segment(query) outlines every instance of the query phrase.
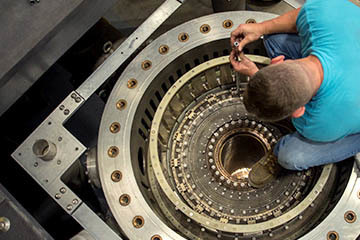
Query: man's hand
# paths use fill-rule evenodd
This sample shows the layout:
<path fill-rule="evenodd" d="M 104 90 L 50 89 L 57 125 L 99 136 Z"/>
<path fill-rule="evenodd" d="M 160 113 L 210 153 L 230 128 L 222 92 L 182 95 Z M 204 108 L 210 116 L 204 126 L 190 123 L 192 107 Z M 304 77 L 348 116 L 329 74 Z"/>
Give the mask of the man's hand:
<path fill-rule="evenodd" d="M 263 27 L 260 23 L 251 23 L 247 24 L 240 24 L 231 34 L 231 39 L 230 37 L 231 45 L 232 46 L 234 46 L 234 42 L 237 41 L 239 42 L 238 51 L 241 52 L 246 44 L 257 40 L 264 34 Z"/>
<path fill-rule="evenodd" d="M 236 54 L 239 53 L 235 50 L 233 50 L 230 55 L 230 61 L 235 71 L 237 71 L 243 74 L 251 77 L 259 70 L 255 64 L 255 63 L 245 56 L 243 52 L 240 52 L 240 54 Z M 238 61 L 237 59 L 237 56 L 239 56 L 241 60 L 242 61 Z"/>

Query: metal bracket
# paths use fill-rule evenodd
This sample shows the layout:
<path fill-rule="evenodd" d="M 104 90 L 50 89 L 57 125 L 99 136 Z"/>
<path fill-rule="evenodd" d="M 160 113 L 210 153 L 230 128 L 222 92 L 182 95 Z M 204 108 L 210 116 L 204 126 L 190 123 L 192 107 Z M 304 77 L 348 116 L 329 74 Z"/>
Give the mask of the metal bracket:
<path fill-rule="evenodd" d="M 169 16 L 179 8 L 184 1 L 172 0 L 166 0 L 145 22 L 138 27 L 96 71 L 75 91 L 69 94 L 63 101 L 13 153 L 12 156 L 34 179 L 37 183 L 46 190 L 58 204 L 84 227 L 91 235 L 97 239 L 122 239 L 108 226 L 70 189 L 62 182 L 61 177 L 82 154 L 86 151 L 86 147 L 68 131 L 62 126 L 80 107 L 134 52 Z M 50 146 L 53 146 L 52 152 L 49 156 Z"/>

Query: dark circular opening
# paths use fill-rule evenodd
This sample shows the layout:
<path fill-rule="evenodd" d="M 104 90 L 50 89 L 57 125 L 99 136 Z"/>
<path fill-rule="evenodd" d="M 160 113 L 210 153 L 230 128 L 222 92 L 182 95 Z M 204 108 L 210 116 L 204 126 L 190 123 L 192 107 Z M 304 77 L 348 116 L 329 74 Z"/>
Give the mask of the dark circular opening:
<path fill-rule="evenodd" d="M 162 240 L 162 239 L 159 235 L 155 235 L 150 239 L 153 240 Z"/>
<path fill-rule="evenodd" d="M 117 170 L 113 172 L 111 176 L 111 178 L 114 182 L 118 182 L 120 181 L 122 177 L 122 173 L 119 171 Z"/>
<path fill-rule="evenodd" d="M 126 194 L 123 194 L 120 198 L 120 203 L 122 206 L 126 206 L 130 204 L 130 196 Z"/>
<path fill-rule="evenodd" d="M 334 233 L 330 233 L 329 235 L 329 239 L 332 240 L 337 240 L 338 239 L 336 234 Z"/>
<path fill-rule="evenodd" d="M 356 216 L 354 212 L 350 211 L 349 211 L 345 213 L 345 218 L 346 222 L 351 223 L 355 222 L 356 220 Z"/>
<path fill-rule="evenodd" d="M 347 215 L 347 219 L 350 221 L 354 220 L 354 215 L 350 213 Z"/>
<path fill-rule="evenodd" d="M 251 134 L 242 133 L 231 136 L 225 141 L 221 147 L 220 157 L 221 163 L 228 174 L 237 179 L 247 178 L 249 172 L 252 166 L 265 155 L 265 148 L 261 141 Z"/>
<path fill-rule="evenodd" d="M 144 219 L 140 216 L 136 216 L 133 221 L 133 223 L 134 227 L 139 228 L 141 228 L 142 227 L 144 223 Z"/>

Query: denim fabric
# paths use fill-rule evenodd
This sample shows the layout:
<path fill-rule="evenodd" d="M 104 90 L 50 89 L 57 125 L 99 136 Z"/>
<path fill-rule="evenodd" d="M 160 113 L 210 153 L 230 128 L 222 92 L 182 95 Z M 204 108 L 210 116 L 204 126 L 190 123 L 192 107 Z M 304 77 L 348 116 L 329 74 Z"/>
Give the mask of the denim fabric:
<path fill-rule="evenodd" d="M 297 59 L 302 58 L 301 51 L 301 44 L 300 37 L 296 34 L 274 34 L 270 35 L 265 35 L 264 38 L 264 43 L 267 53 L 270 58 L 274 58 L 280 55 L 284 55 L 285 56 L 285 60 L 288 59 Z"/>
<path fill-rule="evenodd" d="M 360 134 L 350 135 L 342 139 L 332 142 L 314 142 L 303 137 L 297 132 L 282 137 L 273 150 L 274 154 L 278 157 L 278 161 L 280 165 L 287 169 L 294 170 L 304 170 L 310 167 L 322 165 L 330 163 L 335 163 L 353 156 L 358 152 L 360 152 Z"/>
<path fill-rule="evenodd" d="M 281 137 L 273 151 L 278 158 L 278 161 L 284 168 L 292 170 L 304 170 L 310 167 L 331 163 L 335 163 L 355 155 L 358 152 L 360 152 L 360 133 L 347 136 L 339 140 L 331 142 L 317 142 L 306 139 L 297 132 Z M 280 55 L 284 55 L 286 59 L 296 59 L 301 58 L 301 45 L 300 38 L 295 34 L 276 34 L 264 36 L 264 44 L 270 59 Z"/>

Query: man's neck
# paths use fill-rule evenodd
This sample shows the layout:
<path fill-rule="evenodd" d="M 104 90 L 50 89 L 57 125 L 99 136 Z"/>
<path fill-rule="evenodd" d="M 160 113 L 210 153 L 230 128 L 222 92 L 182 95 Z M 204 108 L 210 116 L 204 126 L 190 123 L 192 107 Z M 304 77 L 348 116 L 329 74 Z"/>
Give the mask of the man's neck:
<path fill-rule="evenodd" d="M 309 77 L 310 81 L 312 82 L 314 93 L 313 95 L 315 95 L 322 83 L 324 75 L 322 66 L 320 61 L 317 57 L 313 55 L 309 55 L 308 57 L 297 60 L 302 66 Z"/>

